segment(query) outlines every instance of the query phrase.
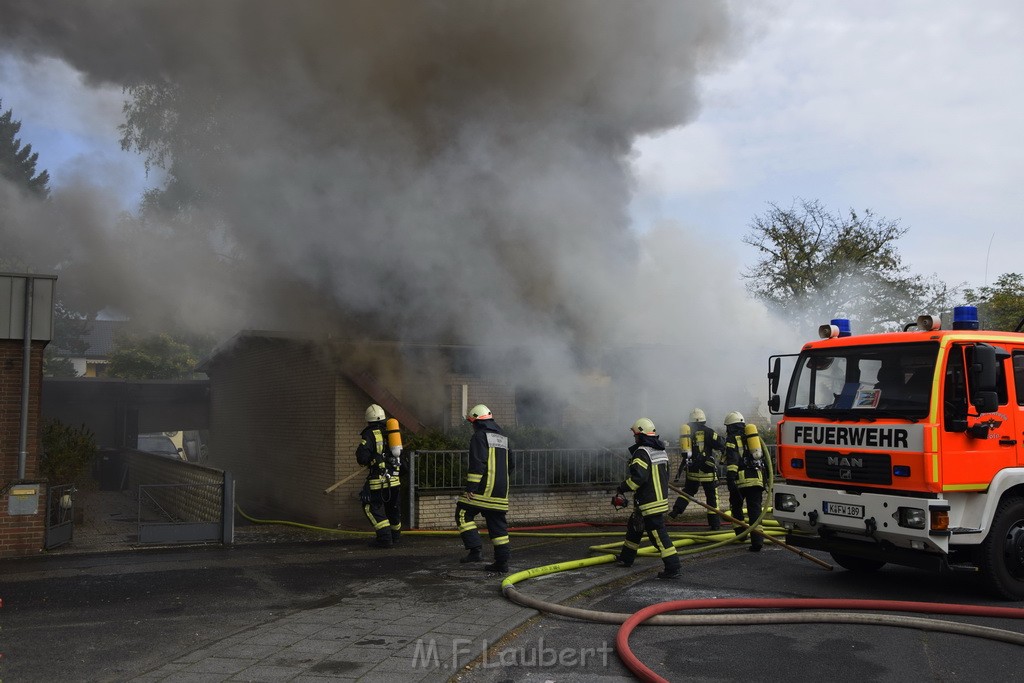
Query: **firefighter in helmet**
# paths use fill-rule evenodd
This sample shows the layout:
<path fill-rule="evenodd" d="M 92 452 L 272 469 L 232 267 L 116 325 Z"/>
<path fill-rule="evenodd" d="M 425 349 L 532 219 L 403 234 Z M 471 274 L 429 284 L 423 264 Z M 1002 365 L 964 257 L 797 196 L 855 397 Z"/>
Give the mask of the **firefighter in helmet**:
<path fill-rule="evenodd" d="M 367 426 L 361 431 L 361 441 L 355 452 L 358 465 L 368 468 L 367 479 L 360 493 L 360 499 L 364 512 L 376 533 L 376 539 L 369 544 L 374 547 L 389 548 L 400 541 L 401 529 L 400 458 L 387 447 L 386 418 L 383 407 L 372 403 L 365 411 Z"/>
<path fill-rule="evenodd" d="M 658 578 L 671 579 L 679 577 L 681 564 L 676 550 L 666 530 L 663 516 L 668 510 L 667 490 L 670 473 L 668 457 L 664 443 L 658 437 L 654 423 L 648 418 L 638 418 L 631 427 L 635 443 L 629 447 L 630 458 L 627 478 L 619 485 L 611 503 L 617 508 L 624 508 L 627 503 L 624 493 L 631 490 L 634 495 L 634 509 L 627 527 L 626 537 L 617 560 L 619 566 L 632 566 L 645 531 L 653 546 L 657 548 L 664 564 L 664 570 L 658 574 Z"/>
<path fill-rule="evenodd" d="M 686 496 L 678 496 L 668 517 L 675 519 L 685 511 L 689 503 L 687 496 L 694 496 L 701 487 L 704 491 L 707 504 L 717 510 L 718 464 L 716 453 L 725 454 L 725 440 L 706 424 L 706 416 L 702 409 L 696 408 L 690 413 L 690 423 L 681 425 L 679 444 L 682 458 L 674 481 L 678 481 L 684 470 L 686 474 L 683 491 Z M 712 530 L 719 530 L 721 525 L 720 516 L 716 513 L 709 511 L 707 515 L 707 523 Z"/>
<path fill-rule="evenodd" d="M 740 521 L 745 521 L 752 525 L 760 516 L 762 511 L 766 469 L 762 446 L 756 425 L 745 423 L 743 415 L 736 410 L 727 414 L 724 421 L 726 426 L 726 476 L 730 499 L 731 516 Z M 749 551 L 756 552 L 762 550 L 763 538 L 757 530 L 751 529 Z M 734 532 L 738 535 L 744 531 L 739 525 L 734 525 Z M 746 509 L 746 520 L 744 516 L 744 505 Z"/>
<path fill-rule="evenodd" d="M 460 562 L 469 563 L 482 561 L 481 551 L 482 543 L 474 518 L 479 513 L 484 518 L 494 553 L 494 562 L 483 567 L 487 571 L 502 573 L 507 572 L 510 552 L 506 515 L 509 505 L 509 476 L 515 465 L 510 460 L 508 439 L 503 434 L 486 405 L 478 404 L 471 409 L 465 418 L 473 425 L 473 432 L 469 444 L 469 464 L 465 489 L 457 501 L 455 515 L 458 532 L 468 553 Z"/>

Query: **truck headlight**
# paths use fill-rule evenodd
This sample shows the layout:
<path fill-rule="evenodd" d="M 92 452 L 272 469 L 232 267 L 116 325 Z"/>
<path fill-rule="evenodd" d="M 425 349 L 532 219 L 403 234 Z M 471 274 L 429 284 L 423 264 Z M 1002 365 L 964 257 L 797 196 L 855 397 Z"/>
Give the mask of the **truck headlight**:
<path fill-rule="evenodd" d="M 774 506 L 775 510 L 786 512 L 794 512 L 799 505 L 798 501 L 795 495 L 787 493 L 775 493 L 774 500 Z"/>
<path fill-rule="evenodd" d="M 925 510 L 918 508 L 899 507 L 895 516 L 899 526 L 914 529 L 926 529 L 927 516 Z"/>

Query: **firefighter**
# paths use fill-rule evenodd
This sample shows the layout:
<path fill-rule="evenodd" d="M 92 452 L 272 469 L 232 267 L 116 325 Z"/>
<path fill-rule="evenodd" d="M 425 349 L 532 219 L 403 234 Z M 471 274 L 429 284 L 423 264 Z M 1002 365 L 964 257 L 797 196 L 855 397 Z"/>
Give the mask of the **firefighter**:
<path fill-rule="evenodd" d="M 726 426 L 726 476 L 730 499 L 731 516 L 740 521 L 745 521 L 752 525 L 761 516 L 765 481 L 765 463 L 760 439 L 756 425 L 746 425 L 742 413 L 734 411 L 726 415 L 724 422 Z M 757 530 L 751 530 L 749 551 L 757 552 L 761 550 L 763 545 L 763 538 Z M 743 532 L 743 528 L 734 524 L 734 531 L 737 536 Z M 744 505 L 747 513 L 746 521 L 744 515 Z"/>
<path fill-rule="evenodd" d="M 390 548 L 400 541 L 401 529 L 400 458 L 387 448 L 386 427 L 386 418 L 383 407 L 372 403 L 365 411 L 367 426 L 361 431 L 361 441 L 355 452 L 358 465 L 368 468 L 367 479 L 359 495 L 363 510 L 376 533 L 376 539 L 369 544 L 373 547 Z"/>
<path fill-rule="evenodd" d="M 662 579 L 674 579 L 680 576 L 680 560 L 666 530 L 663 516 L 668 510 L 667 490 L 670 473 L 665 444 L 658 437 L 654 423 L 648 418 L 638 418 L 631 427 L 635 443 L 629 448 L 630 458 L 627 478 L 619 485 L 611 503 L 617 508 L 624 508 L 627 503 L 624 493 L 628 490 L 634 493 L 634 509 L 627 527 L 626 537 L 619 555 L 616 559 L 619 566 L 632 566 L 645 531 L 652 544 L 657 548 L 664 563 L 664 570 L 657 575 Z"/>
<path fill-rule="evenodd" d="M 507 573 L 510 551 L 506 515 L 509 505 L 509 475 L 515 464 L 510 461 L 508 440 L 494 419 L 487 405 L 477 404 L 469 412 L 465 418 L 473 425 L 473 432 L 469 444 L 469 464 L 465 488 L 457 502 L 455 513 L 457 529 L 468 553 L 460 562 L 469 563 L 482 561 L 481 551 L 482 543 L 474 518 L 478 513 L 484 517 L 494 554 L 494 562 L 483 567 L 488 572 Z"/>
<path fill-rule="evenodd" d="M 707 504 L 714 508 L 718 506 L 717 488 L 718 484 L 718 460 L 715 453 L 725 454 L 725 440 L 706 424 L 706 417 L 703 409 L 695 408 L 690 415 L 690 423 L 680 426 L 680 443 L 681 461 L 675 478 L 677 482 L 685 469 L 686 476 L 683 491 L 687 496 L 694 496 L 699 488 L 703 488 Z M 668 517 L 675 519 L 685 511 L 690 501 L 684 496 L 678 496 Z M 708 511 L 707 522 L 710 528 L 716 531 L 720 529 L 721 523 L 719 514 Z"/>

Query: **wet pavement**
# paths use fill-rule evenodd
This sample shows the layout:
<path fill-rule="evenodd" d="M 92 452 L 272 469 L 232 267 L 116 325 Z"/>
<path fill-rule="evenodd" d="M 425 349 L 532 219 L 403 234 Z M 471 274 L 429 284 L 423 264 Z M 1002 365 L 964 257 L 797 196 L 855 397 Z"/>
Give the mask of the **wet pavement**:
<path fill-rule="evenodd" d="M 473 672 L 503 640 L 539 615 L 537 611 L 514 604 L 500 594 L 501 576 L 456 561 L 464 554 L 458 536 L 406 535 L 395 550 L 367 548 L 369 535 L 342 535 L 275 525 L 238 526 L 234 546 L 138 547 L 135 502 L 128 493 L 90 491 L 71 544 L 36 557 L 1 561 L 0 679 L 7 681 L 41 680 L 178 681 L 423 681 L 472 680 Z M 607 565 L 530 579 L 530 595 L 558 603 L 626 576 L 652 576 L 658 567 L 638 564 L 635 569 L 614 571 Z M 513 570 L 590 556 L 589 545 L 619 538 L 617 532 L 605 538 L 513 538 Z M 611 654 L 600 667 L 603 674 L 616 665 L 622 681 L 632 679 Z"/>
<path fill-rule="evenodd" d="M 30 558 L 0 561 L 0 679 L 7 681 L 456 681 L 476 683 L 601 681 L 607 683 L 636 680 L 613 650 L 618 626 L 545 614 L 511 603 L 500 592 L 501 577 L 456 562 L 463 553 L 457 536 L 406 535 L 398 549 L 367 548 L 368 538 L 276 526 L 239 526 L 235 545 L 141 548 L 135 545 L 134 501 L 126 494 L 101 493 L 113 497 L 93 519 L 83 518 L 71 546 Z M 639 626 L 629 641 L 639 659 L 669 680 L 723 680 L 936 681 L 1019 678 L 1022 646 L 975 637 L 873 624 L 800 623 L 709 626 Z M 630 570 L 602 565 L 526 579 L 516 589 L 531 597 L 587 609 L 628 614 L 658 602 L 703 598 L 817 597 L 938 602 L 1006 607 L 986 596 L 972 576 L 950 577 L 893 566 L 868 576 L 824 569 L 774 545 L 757 554 L 736 546 L 683 558 L 683 578 L 669 582 L 654 578 L 661 562 L 644 557 Z M 622 538 L 616 533 L 603 538 L 513 535 L 513 571 L 593 556 L 589 546 Z M 956 616 L 940 618 L 1022 633 L 1024 620 Z"/>

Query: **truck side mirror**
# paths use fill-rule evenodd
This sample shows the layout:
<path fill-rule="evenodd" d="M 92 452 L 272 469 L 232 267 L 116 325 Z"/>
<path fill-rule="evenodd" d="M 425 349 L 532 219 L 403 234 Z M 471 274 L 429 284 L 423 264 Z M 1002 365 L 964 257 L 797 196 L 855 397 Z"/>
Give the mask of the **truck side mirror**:
<path fill-rule="evenodd" d="M 995 391 L 997 380 L 996 351 L 994 347 L 986 344 L 976 344 L 973 351 L 973 361 L 970 367 L 971 383 L 975 393 Z"/>
<path fill-rule="evenodd" d="M 972 397 L 972 400 L 979 414 L 996 412 L 999 406 L 998 401 L 998 395 L 996 391 L 976 391 Z"/>
<path fill-rule="evenodd" d="M 774 394 L 769 398 L 768 405 L 770 410 L 772 414 L 777 414 L 781 403 L 780 397 L 778 394 Z"/>
<path fill-rule="evenodd" d="M 775 357 L 771 366 L 768 376 L 770 383 L 770 394 L 777 394 L 781 373 L 780 366 L 781 359 L 779 357 Z"/>

